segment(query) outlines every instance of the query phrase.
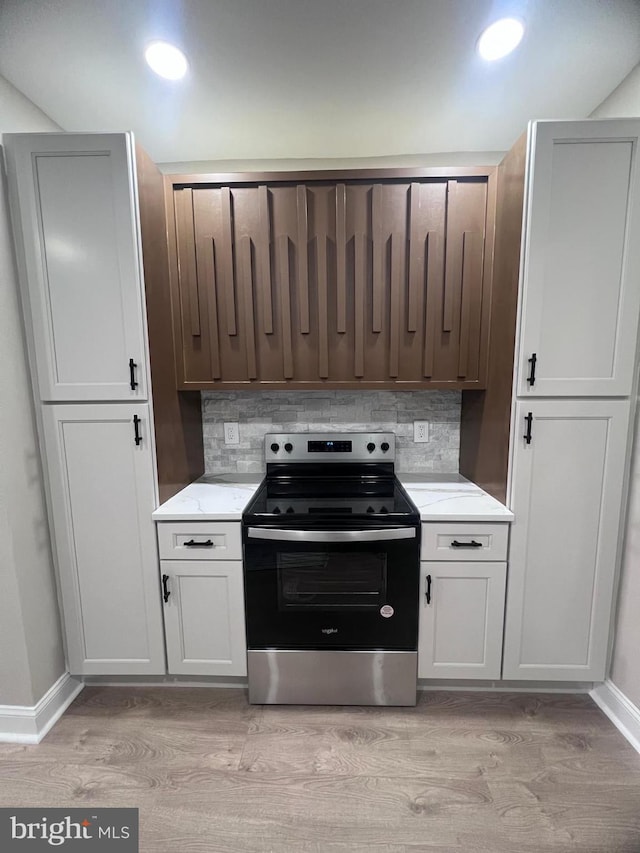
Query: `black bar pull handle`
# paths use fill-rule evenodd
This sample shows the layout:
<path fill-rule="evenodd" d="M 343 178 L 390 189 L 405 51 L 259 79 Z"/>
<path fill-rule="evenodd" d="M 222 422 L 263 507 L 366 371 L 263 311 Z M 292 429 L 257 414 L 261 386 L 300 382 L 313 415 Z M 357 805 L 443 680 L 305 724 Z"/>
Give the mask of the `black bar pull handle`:
<path fill-rule="evenodd" d="M 425 591 L 427 605 L 431 603 L 431 587 L 432 579 L 430 574 L 426 576 L 426 593 Z"/>
<path fill-rule="evenodd" d="M 528 445 L 531 444 L 532 438 L 532 424 L 533 416 L 530 411 L 525 417 L 526 429 L 524 436 L 525 443 Z"/>
<path fill-rule="evenodd" d="M 209 539 L 205 541 L 197 541 L 193 539 L 184 542 L 184 547 L 213 547 L 213 541 Z"/>
<path fill-rule="evenodd" d="M 142 441 L 142 437 L 140 433 L 140 427 L 141 419 L 135 414 L 133 418 L 134 428 L 134 438 L 136 446 L 140 445 Z"/>
<path fill-rule="evenodd" d="M 452 540 L 450 544 L 454 548 L 479 548 L 483 547 L 481 542 L 474 540 L 467 542 L 461 542 L 457 540 Z"/>
<path fill-rule="evenodd" d="M 532 353 L 531 357 L 527 360 L 530 366 L 529 375 L 527 378 L 527 382 L 531 388 L 535 383 L 535 377 L 537 357 L 537 353 Z"/>
<path fill-rule="evenodd" d="M 163 591 L 163 598 L 165 603 L 167 603 L 171 593 L 168 587 L 169 575 L 163 573 L 162 577 Z"/>
<path fill-rule="evenodd" d="M 135 378 L 135 369 L 137 368 L 137 364 L 134 362 L 133 358 L 129 358 L 130 382 L 130 386 L 131 390 L 135 390 L 138 386 L 138 383 Z"/>

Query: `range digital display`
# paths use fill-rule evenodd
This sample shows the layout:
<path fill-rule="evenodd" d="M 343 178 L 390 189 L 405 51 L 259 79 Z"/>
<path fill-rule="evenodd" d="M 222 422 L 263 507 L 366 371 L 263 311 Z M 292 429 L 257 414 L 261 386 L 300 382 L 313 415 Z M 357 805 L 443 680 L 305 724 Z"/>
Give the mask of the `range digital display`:
<path fill-rule="evenodd" d="M 342 441 L 324 440 L 322 441 L 308 441 L 307 448 L 308 452 L 313 453 L 317 452 L 326 453 L 331 453 L 352 452 L 352 440 Z"/>

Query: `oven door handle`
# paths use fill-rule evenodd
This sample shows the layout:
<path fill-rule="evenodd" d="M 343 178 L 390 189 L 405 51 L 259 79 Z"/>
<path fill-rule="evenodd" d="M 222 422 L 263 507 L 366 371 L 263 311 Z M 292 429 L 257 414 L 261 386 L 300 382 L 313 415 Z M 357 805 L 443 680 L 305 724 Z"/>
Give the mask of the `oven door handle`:
<path fill-rule="evenodd" d="M 329 543 L 358 542 L 371 542 L 387 540 L 412 539 L 416 537 L 416 528 L 408 528 L 377 529 L 353 530 L 291 530 L 267 528 L 260 528 L 248 527 L 247 532 L 249 538 L 257 539 L 298 542 L 325 542 Z"/>

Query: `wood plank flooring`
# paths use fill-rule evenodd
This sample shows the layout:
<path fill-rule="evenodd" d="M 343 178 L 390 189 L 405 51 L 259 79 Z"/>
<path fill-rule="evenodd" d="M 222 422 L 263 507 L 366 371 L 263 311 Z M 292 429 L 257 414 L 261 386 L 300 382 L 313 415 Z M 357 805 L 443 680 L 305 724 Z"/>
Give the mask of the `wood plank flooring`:
<path fill-rule="evenodd" d="M 249 706 L 243 690 L 198 688 L 135 688 L 87 687 L 39 746 L 0 744 L 0 806 L 132 806 L 139 807 L 142 853 L 236 853 L 299 853 L 459 851 L 490 853 L 541 853 L 548 850 L 587 853 L 640 853 L 640 757 L 586 695 L 424 692 L 416 708 Z"/>

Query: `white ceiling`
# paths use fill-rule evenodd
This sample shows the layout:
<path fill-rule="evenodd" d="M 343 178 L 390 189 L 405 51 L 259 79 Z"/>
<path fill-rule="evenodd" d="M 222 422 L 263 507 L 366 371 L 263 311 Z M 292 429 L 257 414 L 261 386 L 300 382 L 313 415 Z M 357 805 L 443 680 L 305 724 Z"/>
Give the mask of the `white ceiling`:
<path fill-rule="evenodd" d="M 440 152 L 505 150 L 517 138 L 530 118 L 584 118 L 613 90 L 640 59 L 640 2 L 636 0 L 181 0 L 0 0 L 0 72 L 66 130 L 133 130 L 156 162 L 225 159 L 362 157 Z M 475 52 L 475 42 L 484 26 L 506 13 L 518 15 L 528 23 L 524 41 L 516 53 L 494 64 L 483 63 Z M 180 82 L 163 81 L 147 68 L 142 57 L 146 43 L 160 37 L 182 46 L 191 63 L 188 77 Z"/>

